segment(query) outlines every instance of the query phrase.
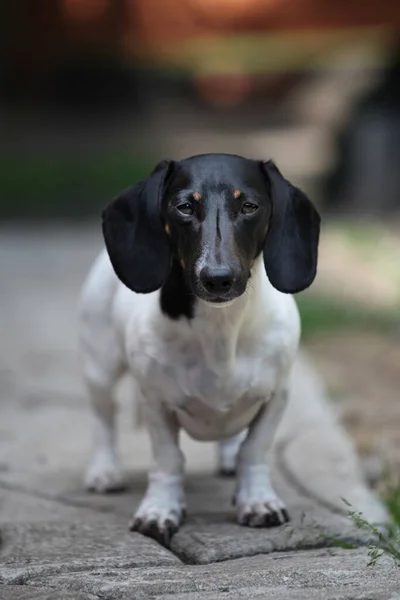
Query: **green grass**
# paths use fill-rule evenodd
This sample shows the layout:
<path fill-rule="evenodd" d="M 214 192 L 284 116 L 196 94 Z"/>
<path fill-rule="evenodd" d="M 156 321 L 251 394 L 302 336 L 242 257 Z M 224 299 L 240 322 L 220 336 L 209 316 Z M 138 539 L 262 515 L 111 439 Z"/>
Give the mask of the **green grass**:
<path fill-rule="evenodd" d="M 9 154 L 0 156 L 0 217 L 5 218 L 21 217 L 28 218 L 79 218 L 95 214 L 121 190 L 135 183 L 147 175 L 154 166 L 154 158 L 131 155 L 127 152 L 114 153 L 100 152 L 85 155 L 81 153 L 55 156 L 45 155 L 25 156 Z"/>
<path fill-rule="evenodd" d="M 348 517 L 356 528 L 365 534 L 368 547 L 368 551 L 369 561 L 366 566 L 375 566 L 382 556 L 388 556 L 394 560 L 396 565 L 400 567 L 400 482 L 394 482 L 387 474 L 384 491 L 382 494 L 382 500 L 388 511 L 389 523 L 383 526 L 378 526 L 369 522 L 361 512 L 354 510 L 353 506 L 343 497 L 342 500 L 348 509 Z M 319 531 L 319 534 L 328 540 L 332 546 L 339 547 L 348 550 L 354 550 L 358 547 L 341 539 L 328 536 Z"/>
<path fill-rule="evenodd" d="M 344 238 L 347 242 L 354 245 L 362 250 L 366 249 L 375 248 L 377 244 L 381 243 L 382 239 L 384 236 L 384 230 L 375 223 L 359 222 L 349 222 L 345 223 L 340 223 L 340 229 Z"/>
<path fill-rule="evenodd" d="M 383 494 L 382 493 L 383 499 L 394 526 L 400 529 L 400 482 L 394 482 L 389 479 L 385 486 Z"/>
<path fill-rule="evenodd" d="M 400 524 L 398 520 L 398 506 L 393 514 L 390 509 L 394 500 L 399 500 L 399 489 L 397 486 L 396 491 L 396 498 L 390 495 L 386 500 L 386 504 L 389 509 L 389 514 L 391 518 L 391 523 L 387 526 L 383 528 L 370 523 L 361 512 L 354 510 L 350 503 L 343 499 L 343 502 L 349 507 L 348 516 L 357 529 L 361 530 L 368 535 L 368 553 L 369 559 L 368 566 L 375 566 L 378 560 L 383 556 L 388 556 L 393 559 L 398 566 L 400 566 Z M 355 549 L 355 547 L 348 545 L 348 549 Z"/>
<path fill-rule="evenodd" d="M 341 330 L 364 330 L 387 333 L 392 332 L 398 322 L 398 311 L 382 311 L 370 309 L 353 302 L 347 302 L 336 300 L 320 295 L 318 296 L 307 293 L 296 297 L 297 302 L 300 312 L 302 323 L 302 333 L 303 339 L 308 339 L 317 335 L 324 333 Z"/>

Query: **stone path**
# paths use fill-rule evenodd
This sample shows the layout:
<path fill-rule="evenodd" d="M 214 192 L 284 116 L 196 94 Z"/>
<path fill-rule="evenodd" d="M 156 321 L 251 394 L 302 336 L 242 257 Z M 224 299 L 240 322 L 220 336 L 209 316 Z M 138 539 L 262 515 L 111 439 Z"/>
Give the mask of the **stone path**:
<path fill-rule="evenodd" d="M 374 569 L 368 568 L 365 541 L 347 519 L 343 497 L 373 522 L 382 523 L 387 519 L 383 507 L 366 488 L 351 443 L 339 425 L 321 383 L 306 357 L 301 357 L 294 374 L 292 398 L 277 435 L 272 454 L 273 476 L 276 487 L 287 503 L 293 518 L 292 523 L 271 530 L 254 530 L 237 526 L 230 500 L 234 482 L 215 477 L 216 458 L 214 446 L 182 438 L 188 465 L 187 491 L 189 516 L 186 523 L 174 538 L 169 551 L 152 540 L 127 532 L 127 523 L 144 490 L 146 469 L 150 458 L 149 444 L 144 431 L 132 429 L 133 413 L 129 399 L 129 381 L 120 388 L 120 453 L 131 482 L 128 491 L 119 495 L 96 496 L 85 493 L 80 479 L 90 452 L 88 409 L 80 381 L 76 351 L 75 304 L 80 284 L 101 243 L 99 235 L 91 228 L 7 232 L 0 232 L 0 296 L 2 301 L 0 359 L 0 599 L 4 599 L 175 598 L 190 599 L 283 598 L 381 598 L 386 600 L 400 598 L 400 570 L 387 558 Z M 329 548 L 332 536 L 350 540 L 361 548 L 353 551 Z"/>

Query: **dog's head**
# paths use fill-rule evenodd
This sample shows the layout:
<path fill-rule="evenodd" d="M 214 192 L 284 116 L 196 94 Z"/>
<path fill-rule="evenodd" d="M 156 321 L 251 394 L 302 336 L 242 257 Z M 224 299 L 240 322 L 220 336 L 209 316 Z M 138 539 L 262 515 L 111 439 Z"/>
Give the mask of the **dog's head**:
<path fill-rule="evenodd" d="M 212 304 L 230 301 L 244 294 L 254 261 L 262 252 L 267 275 L 272 285 L 281 292 L 296 293 L 308 287 L 312 282 L 316 273 L 320 218 L 317 212 L 305 194 L 285 180 L 273 162 L 260 162 L 232 155 L 209 154 L 192 157 L 179 162 L 165 161 L 159 164 L 147 179 L 122 193 L 103 211 L 103 231 L 106 245 L 114 270 L 122 282 L 133 291 L 143 293 L 153 292 L 164 285 L 173 266 L 180 269 L 185 284 L 194 295 Z"/>

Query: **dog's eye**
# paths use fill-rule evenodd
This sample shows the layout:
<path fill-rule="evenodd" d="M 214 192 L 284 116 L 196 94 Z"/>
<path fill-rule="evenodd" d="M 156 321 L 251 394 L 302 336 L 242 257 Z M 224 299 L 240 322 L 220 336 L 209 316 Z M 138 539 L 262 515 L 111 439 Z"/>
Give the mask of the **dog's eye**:
<path fill-rule="evenodd" d="M 258 208 L 258 206 L 249 202 L 245 202 L 242 206 L 241 208 L 241 212 L 244 214 L 250 214 L 256 212 Z"/>
<path fill-rule="evenodd" d="M 193 208 L 190 203 L 182 203 L 176 207 L 179 212 L 185 215 L 193 215 L 194 211 Z"/>

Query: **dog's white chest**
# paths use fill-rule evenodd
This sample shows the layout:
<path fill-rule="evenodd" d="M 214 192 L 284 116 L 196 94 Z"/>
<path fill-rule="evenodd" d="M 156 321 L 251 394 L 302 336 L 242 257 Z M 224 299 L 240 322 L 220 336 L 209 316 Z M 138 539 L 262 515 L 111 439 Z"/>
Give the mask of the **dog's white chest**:
<path fill-rule="evenodd" d="M 276 385 L 277 373 L 275 361 L 263 360 L 263 347 L 261 343 L 247 344 L 244 349 L 239 343 L 233 349 L 223 337 L 211 336 L 206 345 L 194 337 L 181 335 L 182 332 L 162 338 L 140 330 L 136 332 L 136 342 L 131 345 L 129 352 L 132 371 L 146 397 L 146 401 L 161 401 L 166 404 L 175 412 L 182 427 L 193 437 L 198 439 L 209 440 L 227 437 L 240 431 L 248 425 L 257 413 L 262 403 L 268 401 Z"/>
<path fill-rule="evenodd" d="M 175 410 L 179 423 L 193 438 L 206 441 L 211 441 L 221 439 L 232 436 L 246 428 L 256 415 L 262 404 L 263 400 L 251 395 L 243 396 L 232 405 L 221 408 L 211 406 L 200 399 L 195 397 L 185 398 L 181 405 L 177 406 Z"/>
<path fill-rule="evenodd" d="M 128 364 L 146 403 L 163 404 L 175 412 L 183 428 L 195 438 L 210 440 L 230 436 L 247 427 L 255 416 L 263 403 L 268 402 L 288 370 L 297 350 L 299 334 L 299 323 L 297 310 L 292 297 L 280 295 L 269 288 L 264 298 L 260 281 L 261 290 L 258 297 L 251 302 L 246 296 L 241 297 L 231 306 L 220 309 L 200 304 L 196 305 L 196 315 L 192 322 L 184 319 L 173 321 L 160 314 L 158 297 L 146 298 L 137 296 L 131 309 L 128 328 L 123 329 Z M 265 311 L 264 306 L 269 306 L 271 311 Z"/>

